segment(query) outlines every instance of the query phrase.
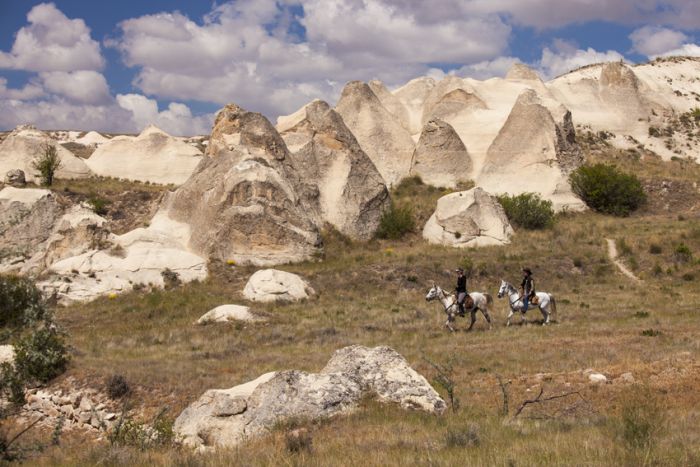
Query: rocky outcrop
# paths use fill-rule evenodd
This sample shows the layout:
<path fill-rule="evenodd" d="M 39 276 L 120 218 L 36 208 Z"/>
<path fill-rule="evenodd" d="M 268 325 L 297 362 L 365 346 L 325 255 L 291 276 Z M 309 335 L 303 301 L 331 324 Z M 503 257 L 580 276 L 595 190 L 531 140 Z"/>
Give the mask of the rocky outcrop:
<path fill-rule="evenodd" d="M 467 180 L 472 169 L 472 162 L 467 149 L 451 125 L 435 117 L 425 125 L 413 155 L 410 175 L 419 175 L 423 182 L 434 186 L 445 187 L 455 187 L 460 180 Z"/>
<path fill-rule="evenodd" d="M 298 275 L 274 269 L 266 269 L 255 272 L 249 279 L 244 289 L 243 296 L 249 300 L 259 302 L 292 301 L 296 301 L 308 298 L 316 293 L 309 284 Z"/>
<path fill-rule="evenodd" d="M 229 304 L 227 305 L 221 305 L 209 311 L 200 317 L 196 322 L 196 324 L 223 323 L 231 321 L 256 322 L 264 321 L 264 319 L 257 316 L 250 312 L 249 307 L 238 305 Z"/>
<path fill-rule="evenodd" d="M 583 157 L 575 139 L 575 133 L 570 113 L 560 106 L 557 110 L 562 119 L 557 123 L 550 111 L 543 103 L 534 90 L 528 89 L 519 96 L 507 120 L 488 150 L 482 173 L 477 184 L 492 193 L 503 193 L 518 194 L 526 192 L 536 192 L 553 202 L 555 209 L 583 209 L 583 203 L 573 195 L 568 184 L 567 174 L 582 163 Z"/>
<path fill-rule="evenodd" d="M 436 85 L 435 79 L 428 77 L 422 77 L 411 80 L 407 83 L 393 92 L 396 97 L 404 106 L 407 109 L 409 118 L 409 131 L 411 135 L 419 134 L 422 129 L 424 122 L 425 103 L 433 91 Z"/>
<path fill-rule="evenodd" d="M 399 100 L 380 80 L 371 80 L 367 84 L 387 111 L 394 116 L 401 125 L 403 127 L 408 131 L 410 131 L 410 120 L 409 113 L 405 106 Z"/>
<path fill-rule="evenodd" d="M 24 171 L 19 169 L 15 169 L 7 172 L 4 179 L 5 184 L 13 187 L 20 188 L 24 187 L 26 184 L 26 179 Z"/>
<path fill-rule="evenodd" d="M 541 79 L 535 70 L 524 64 L 520 63 L 514 63 L 508 71 L 505 78 L 509 80 L 513 80 L 536 81 L 541 82 Z"/>
<path fill-rule="evenodd" d="M 383 402 L 395 403 L 404 409 L 418 409 L 433 413 L 441 413 L 445 410 L 446 404 L 423 377 L 410 367 L 403 357 L 388 347 L 369 348 L 360 346 L 352 346 L 337 351 L 322 371 L 316 374 L 293 370 L 268 373 L 251 382 L 225 390 L 209 390 L 182 412 L 175 422 L 174 430 L 184 445 L 201 451 L 232 447 L 254 437 L 262 435 L 279 423 L 295 418 L 312 420 L 325 418 L 355 410 L 364 397 L 374 397 Z"/>
<path fill-rule="evenodd" d="M 455 89 L 443 95 L 432 105 L 426 114 L 433 118 L 437 118 L 445 120 L 451 120 L 456 118 L 461 114 L 466 113 L 470 113 L 476 110 L 487 108 L 486 104 L 476 95 L 463 89 Z"/>
<path fill-rule="evenodd" d="M 367 84 L 358 81 L 354 81 L 347 84 L 343 90 L 335 109 L 342 117 L 344 122 L 354 135 L 363 151 L 367 154 L 374 164 L 388 186 L 394 185 L 407 176 L 410 170 L 410 162 L 414 147 L 414 143 L 409 132 L 404 128 L 396 117 L 387 110 Z"/>
<path fill-rule="evenodd" d="M 148 126 L 137 137 L 123 136 L 118 136 L 110 140 L 105 139 L 85 162 L 95 174 L 99 175 L 160 184 L 171 184 L 180 185 L 188 179 L 202 158 L 202 153 L 196 148 L 168 134 L 154 126 Z M 95 136 L 89 140 L 99 141 Z"/>
<path fill-rule="evenodd" d="M 27 182 L 40 182 L 40 177 L 37 176 L 37 171 L 32 164 L 35 159 L 43 154 L 47 145 L 55 148 L 61 164 L 55 174 L 55 178 L 71 179 L 88 177 L 92 174 L 85 162 L 60 145 L 45 133 L 31 126 L 26 125 L 15 128 L 0 144 L 0 174 L 4 174 L 11 170 L 18 169 L 24 171 Z"/>
<path fill-rule="evenodd" d="M 165 201 L 162 210 L 169 218 L 188 226 L 187 247 L 204 257 L 261 265 L 269 265 L 310 259 L 321 252 L 322 244 L 319 232 L 307 207 L 315 202 L 318 192 L 307 193 L 283 140 L 265 117 L 230 104 L 218 113 L 205 158 L 189 179 Z"/>
<path fill-rule="evenodd" d="M 438 201 L 436 210 L 425 225 L 422 236 L 431 243 L 461 248 L 497 245 L 503 245 L 509 243 L 513 230 L 501 205 L 495 198 L 479 187 L 467 191 L 454 193 L 442 197 Z"/>
<path fill-rule="evenodd" d="M 381 176 L 372 162 L 362 149 L 338 113 L 333 110 L 324 101 L 314 101 L 289 117 L 279 119 L 278 128 L 287 145 L 293 152 L 293 161 L 302 179 L 314 184 L 319 194 L 316 222 L 319 227 L 329 223 L 344 235 L 356 240 L 368 240 L 373 236 L 379 224 L 382 213 L 389 207 L 390 201 L 388 191 Z"/>

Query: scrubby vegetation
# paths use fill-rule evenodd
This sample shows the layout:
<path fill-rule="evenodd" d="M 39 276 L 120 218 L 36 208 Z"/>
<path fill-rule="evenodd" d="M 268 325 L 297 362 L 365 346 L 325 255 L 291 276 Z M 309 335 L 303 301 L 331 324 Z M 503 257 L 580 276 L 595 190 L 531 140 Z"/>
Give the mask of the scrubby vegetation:
<path fill-rule="evenodd" d="M 613 166 L 602 164 L 580 166 L 570 176 L 570 182 L 574 193 L 578 196 L 591 208 L 602 213 L 620 216 L 627 216 L 643 204 L 646 199 L 640 180 L 634 175 L 622 172 Z"/>
<path fill-rule="evenodd" d="M 42 154 L 38 155 L 32 162 L 32 167 L 37 170 L 43 185 L 48 186 L 53 185 L 54 177 L 56 172 L 61 166 L 61 161 L 55 146 L 50 144 L 45 144 L 42 149 Z"/>
<path fill-rule="evenodd" d="M 415 222 L 413 216 L 413 211 L 410 205 L 398 206 L 392 204 L 390 208 L 382 215 L 377 232 L 377 237 L 383 239 L 400 239 L 406 234 L 412 231 L 415 227 Z"/>
<path fill-rule="evenodd" d="M 503 207 L 510 222 L 516 226 L 528 229 L 541 229 L 553 226 L 555 216 L 551 201 L 543 200 L 537 193 L 524 193 L 516 196 L 504 195 L 499 196 L 498 200 Z"/>

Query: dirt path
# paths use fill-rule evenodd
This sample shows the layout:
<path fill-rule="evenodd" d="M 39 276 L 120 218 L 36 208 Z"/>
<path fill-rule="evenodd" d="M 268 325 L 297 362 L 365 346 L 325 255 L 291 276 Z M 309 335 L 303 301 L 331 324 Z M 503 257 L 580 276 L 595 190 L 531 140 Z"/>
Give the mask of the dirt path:
<path fill-rule="evenodd" d="M 607 244 L 608 248 L 608 254 L 610 258 L 617 267 L 624 275 L 633 280 L 637 282 L 641 282 L 641 280 L 634 275 L 618 258 L 618 254 L 615 241 L 612 239 L 606 239 Z"/>

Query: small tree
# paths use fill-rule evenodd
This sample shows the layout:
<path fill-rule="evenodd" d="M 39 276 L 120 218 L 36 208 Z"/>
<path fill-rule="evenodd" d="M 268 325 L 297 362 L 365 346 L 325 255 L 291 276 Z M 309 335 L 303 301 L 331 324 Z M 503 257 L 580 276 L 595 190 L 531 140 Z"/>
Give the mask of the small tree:
<path fill-rule="evenodd" d="M 46 143 L 42 148 L 42 154 L 36 157 L 32 162 L 32 167 L 39 172 L 42 182 L 43 185 L 48 186 L 52 185 L 55 173 L 61 166 L 61 162 L 56 147 L 48 143 Z"/>
<path fill-rule="evenodd" d="M 597 211 L 618 216 L 627 216 L 645 202 L 646 197 L 640 181 L 635 175 L 622 172 L 615 167 L 603 164 L 596 164 L 591 166 L 582 166 L 572 172 L 569 178 L 573 192 L 585 202 L 588 206 Z"/>

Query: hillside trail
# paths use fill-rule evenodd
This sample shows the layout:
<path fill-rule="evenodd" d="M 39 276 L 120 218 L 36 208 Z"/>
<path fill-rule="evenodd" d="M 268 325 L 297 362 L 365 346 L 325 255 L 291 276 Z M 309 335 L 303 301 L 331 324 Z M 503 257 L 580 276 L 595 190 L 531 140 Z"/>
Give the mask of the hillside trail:
<path fill-rule="evenodd" d="M 608 249 L 608 254 L 610 258 L 620 271 L 626 276 L 636 282 L 641 282 L 641 280 L 632 273 L 618 258 L 618 254 L 615 241 L 612 239 L 605 239 L 607 243 Z"/>

